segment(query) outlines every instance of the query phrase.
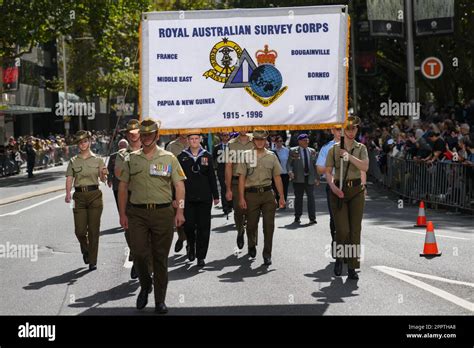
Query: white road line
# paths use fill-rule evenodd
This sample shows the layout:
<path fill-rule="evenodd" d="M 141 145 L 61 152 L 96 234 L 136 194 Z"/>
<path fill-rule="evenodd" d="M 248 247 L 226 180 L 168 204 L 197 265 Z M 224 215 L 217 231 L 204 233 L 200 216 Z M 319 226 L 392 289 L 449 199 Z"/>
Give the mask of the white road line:
<path fill-rule="evenodd" d="M 413 278 L 400 272 L 394 270 L 389 267 L 383 266 L 372 266 L 372 268 L 376 269 L 382 272 L 404 281 L 420 288 L 457 305 L 466 309 L 474 312 L 474 304 L 452 294 L 440 289 Z M 404 271 L 405 274 L 407 271 Z"/>
<path fill-rule="evenodd" d="M 415 234 L 417 234 L 425 236 L 426 234 L 426 232 L 420 232 L 407 230 L 394 228 L 390 227 L 379 226 L 380 228 L 398 231 Z M 435 237 L 441 237 L 454 239 L 465 240 L 473 240 L 469 238 L 457 237 L 439 234 L 435 232 Z"/>
<path fill-rule="evenodd" d="M 439 281 L 449 283 L 460 285 L 464 285 L 472 287 L 474 287 L 474 283 L 465 282 L 461 281 L 453 280 L 436 276 L 432 275 L 419 273 L 411 271 L 399 269 L 391 267 L 385 266 L 374 266 L 376 267 L 380 267 L 397 272 L 416 276 L 420 277 Z"/>
<path fill-rule="evenodd" d="M 129 261 L 130 250 L 128 247 L 127 250 L 126 257 L 123 267 L 129 269 L 133 266 L 133 262 L 131 261 Z"/>
<path fill-rule="evenodd" d="M 38 206 L 49 202 L 58 198 L 66 196 L 64 192 L 63 194 L 56 196 L 40 202 L 24 208 L 8 213 L 0 215 L 0 217 L 15 215 L 16 215 L 24 211 L 34 208 Z"/>

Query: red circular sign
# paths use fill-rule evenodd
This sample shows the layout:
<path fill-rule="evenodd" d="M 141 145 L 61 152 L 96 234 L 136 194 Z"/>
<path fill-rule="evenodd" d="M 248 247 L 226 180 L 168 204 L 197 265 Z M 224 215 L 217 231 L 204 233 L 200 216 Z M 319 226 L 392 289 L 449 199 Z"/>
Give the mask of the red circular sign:
<path fill-rule="evenodd" d="M 421 69 L 422 75 L 429 79 L 435 79 L 441 76 L 441 75 L 443 71 L 443 66 L 442 61 L 435 57 L 428 57 L 422 62 Z"/>

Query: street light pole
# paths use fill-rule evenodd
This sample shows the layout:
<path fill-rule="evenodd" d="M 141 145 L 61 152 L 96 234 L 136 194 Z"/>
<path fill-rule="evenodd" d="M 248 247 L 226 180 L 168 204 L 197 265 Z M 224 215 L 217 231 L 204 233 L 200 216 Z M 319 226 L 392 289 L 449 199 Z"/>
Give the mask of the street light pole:
<path fill-rule="evenodd" d="M 350 32 L 351 30 L 350 36 L 351 44 L 350 42 L 351 48 L 351 59 L 352 81 L 353 103 L 352 103 L 355 116 L 356 115 L 358 115 L 358 106 L 357 93 L 356 66 L 356 62 L 355 35 L 355 20 L 356 16 L 355 11 L 355 6 L 353 6 L 354 11 L 353 12 L 353 18 L 351 19 Z"/>
<path fill-rule="evenodd" d="M 67 77 L 66 56 L 66 50 L 65 37 L 63 34 L 62 39 L 63 63 L 63 71 L 64 95 L 63 116 L 65 132 L 65 136 L 69 136 L 70 125 L 70 121 L 69 121 L 67 112 L 68 106 L 67 108 L 68 103 L 67 88 Z"/>
<path fill-rule="evenodd" d="M 408 103 L 416 103 L 415 71 L 414 52 L 413 25 L 413 0 L 405 0 L 405 19 L 406 27 L 407 63 L 407 71 Z M 413 125 L 413 115 L 409 115 L 409 124 L 411 128 Z"/>

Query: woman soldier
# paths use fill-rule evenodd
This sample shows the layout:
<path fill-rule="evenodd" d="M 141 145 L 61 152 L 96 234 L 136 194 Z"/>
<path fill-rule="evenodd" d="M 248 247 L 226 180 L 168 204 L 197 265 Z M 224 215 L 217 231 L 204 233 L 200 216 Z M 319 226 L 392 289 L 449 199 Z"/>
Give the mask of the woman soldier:
<path fill-rule="evenodd" d="M 80 129 L 75 135 L 74 143 L 78 145 L 80 152 L 79 154 L 70 159 L 66 173 L 66 192 L 65 203 L 71 203 L 71 189 L 74 183 L 75 191 L 73 195 L 74 203 L 73 213 L 74 212 L 75 233 L 80 245 L 81 250 L 85 264 L 89 264 L 89 270 L 92 271 L 96 269 L 100 229 L 100 220 L 103 208 L 102 193 L 99 189 L 99 177 L 102 182 L 106 182 L 107 176 L 107 169 L 102 159 L 91 152 L 90 148 L 91 142 L 91 133 Z"/>
<path fill-rule="evenodd" d="M 185 199 L 184 214 L 185 218 L 184 229 L 187 239 L 187 253 L 189 261 L 193 262 L 196 256 L 198 267 L 204 267 L 210 238 L 211 216 L 212 201 L 215 205 L 219 203 L 219 195 L 214 168 L 212 155 L 203 148 L 200 143 L 202 136 L 198 133 L 193 133 L 188 135 L 188 139 L 189 147 L 181 152 L 178 156 L 179 161 L 187 179 L 185 182 Z"/>
<path fill-rule="evenodd" d="M 345 140 L 342 145 L 342 150 L 340 142 L 333 145 L 328 153 L 326 161 L 326 177 L 331 190 L 330 199 L 330 204 L 334 217 L 336 232 L 335 265 L 334 272 L 336 276 L 340 276 L 342 272 L 343 259 L 348 262 L 348 279 L 359 279 L 355 269 L 360 268 L 360 253 L 361 225 L 365 201 L 365 187 L 362 183 L 361 178 L 361 171 L 367 172 L 369 164 L 367 149 L 364 145 L 354 140 L 360 123 L 359 117 L 355 116 L 350 116 L 345 129 Z M 342 191 L 340 188 L 340 183 L 341 157 L 343 160 L 343 170 Z M 333 177 L 333 168 L 335 168 L 335 172 Z"/>

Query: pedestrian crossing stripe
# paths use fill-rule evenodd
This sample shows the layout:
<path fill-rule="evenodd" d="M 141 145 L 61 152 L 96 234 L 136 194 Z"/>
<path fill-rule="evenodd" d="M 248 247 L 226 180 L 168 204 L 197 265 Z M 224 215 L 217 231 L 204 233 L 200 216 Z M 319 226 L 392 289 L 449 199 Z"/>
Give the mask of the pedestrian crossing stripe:
<path fill-rule="evenodd" d="M 239 58 L 238 62 L 223 87 L 224 88 L 242 88 L 250 86 L 249 79 L 252 73 L 257 67 L 255 63 L 250 56 L 245 48 Z"/>

